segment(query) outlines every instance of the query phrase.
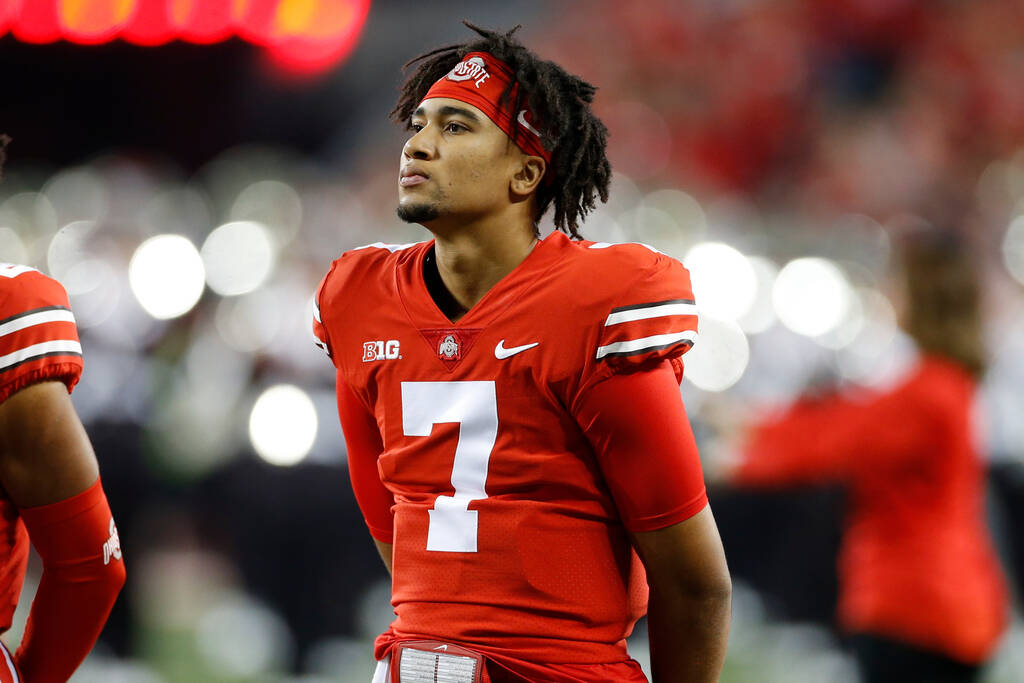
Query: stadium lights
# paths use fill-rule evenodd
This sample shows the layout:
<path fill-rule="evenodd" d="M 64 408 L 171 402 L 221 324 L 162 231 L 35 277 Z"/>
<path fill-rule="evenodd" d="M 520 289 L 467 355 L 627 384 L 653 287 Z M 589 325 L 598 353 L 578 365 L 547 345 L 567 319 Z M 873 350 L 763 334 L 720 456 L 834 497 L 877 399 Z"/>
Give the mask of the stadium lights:
<path fill-rule="evenodd" d="M 176 40 L 200 44 L 216 43 L 236 36 L 267 49 L 273 61 L 290 70 L 304 72 L 319 71 L 339 62 L 356 44 L 369 10 L 370 0 L 0 0 L 0 37 L 9 31 L 18 40 L 29 43 L 50 43 L 61 39 L 84 45 L 100 44 L 119 39 L 141 46 L 157 46 Z"/>
<path fill-rule="evenodd" d="M 179 317 L 192 309 L 201 297 L 205 283 L 204 266 L 198 250 L 185 236 L 164 233 L 148 239 L 137 248 L 129 263 L 129 282 L 132 291 L 145 311 L 155 319 L 167 319 Z"/>
<path fill-rule="evenodd" d="M 252 446 L 261 459 L 271 464 L 279 466 L 290 466 L 298 464 L 308 455 L 316 439 L 318 424 L 315 406 L 307 393 L 296 386 L 283 384 L 270 387 L 261 394 L 255 403 L 250 414 L 249 433 Z"/>

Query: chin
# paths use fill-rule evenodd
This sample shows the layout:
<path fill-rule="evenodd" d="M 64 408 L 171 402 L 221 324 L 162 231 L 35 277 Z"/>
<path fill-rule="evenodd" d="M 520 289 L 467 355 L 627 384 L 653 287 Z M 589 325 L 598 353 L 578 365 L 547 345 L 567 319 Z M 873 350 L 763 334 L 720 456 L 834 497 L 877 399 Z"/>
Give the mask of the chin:
<path fill-rule="evenodd" d="M 441 214 L 436 205 L 424 203 L 416 203 L 404 204 L 400 203 L 397 208 L 396 212 L 398 217 L 403 221 L 409 223 L 418 223 L 422 224 L 435 219 Z"/>

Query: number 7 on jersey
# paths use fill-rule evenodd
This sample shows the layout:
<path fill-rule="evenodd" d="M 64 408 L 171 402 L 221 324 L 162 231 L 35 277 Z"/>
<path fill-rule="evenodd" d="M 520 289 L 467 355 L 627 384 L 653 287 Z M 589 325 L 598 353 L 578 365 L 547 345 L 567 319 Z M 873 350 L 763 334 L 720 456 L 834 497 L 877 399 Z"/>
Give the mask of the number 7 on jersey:
<path fill-rule="evenodd" d="M 495 381 L 450 381 L 446 382 L 402 382 L 403 433 L 407 436 L 429 437 L 435 424 L 456 422 L 460 424 L 451 477 L 454 495 L 439 495 L 429 513 L 427 550 L 446 552 L 477 552 L 478 512 L 467 508 L 470 502 L 488 497 L 485 488 L 489 460 L 495 444 L 498 427 Z"/>

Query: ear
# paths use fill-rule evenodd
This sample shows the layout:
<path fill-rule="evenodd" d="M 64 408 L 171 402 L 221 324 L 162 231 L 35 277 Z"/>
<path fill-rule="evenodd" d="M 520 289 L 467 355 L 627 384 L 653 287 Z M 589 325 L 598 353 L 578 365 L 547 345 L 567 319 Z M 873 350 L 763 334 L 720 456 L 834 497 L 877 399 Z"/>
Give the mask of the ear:
<path fill-rule="evenodd" d="M 524 154 L 521 158 L 521 164 L 510 180 L 510 189 L 513 194 L 525 197 L 535 192 L 546 172 L 546 163 L 542 157 L 536 156 L 529 156 Z"/>

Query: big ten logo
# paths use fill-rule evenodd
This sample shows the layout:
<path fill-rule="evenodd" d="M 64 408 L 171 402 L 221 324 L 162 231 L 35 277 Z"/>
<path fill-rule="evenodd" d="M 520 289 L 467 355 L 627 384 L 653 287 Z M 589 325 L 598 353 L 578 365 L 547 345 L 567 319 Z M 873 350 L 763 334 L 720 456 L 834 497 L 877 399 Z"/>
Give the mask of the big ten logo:
<path fill-rule="evenodd" d="M 379 360 L 391 360 L 400 358 L 400 342 L 397 340 L 378 340 L 364 342 L 362 361 L 367 362 Z"/>

